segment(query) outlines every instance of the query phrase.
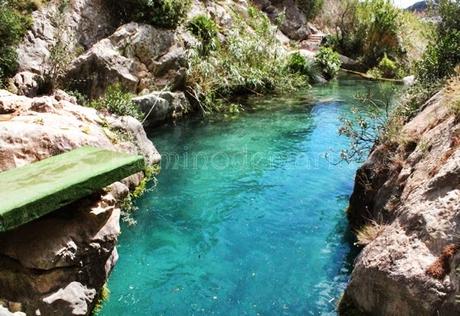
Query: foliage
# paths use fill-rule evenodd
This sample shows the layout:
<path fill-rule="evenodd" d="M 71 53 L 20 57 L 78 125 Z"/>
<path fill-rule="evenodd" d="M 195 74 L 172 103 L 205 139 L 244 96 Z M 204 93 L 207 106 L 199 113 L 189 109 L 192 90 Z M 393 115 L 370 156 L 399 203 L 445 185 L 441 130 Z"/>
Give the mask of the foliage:
<path fill-rule="evenodd" d="M 191 4 L 191 0 L 122 0 L 124 1 L 116 0 L 109 0 L 112 4 L 125 20 L 151 24 L 155 26 L 174 29 L 183 22 L 187 14 Z"/>
<path fill-rule="evenodd" d="M 367 73 L 376 78 L 401 78 L 404 76 L 404 72 L 402 70 L 396 62 L 392 60 L 385 54 L 383 58 L 380 60 L 379 65 L 368 71 L 369 72 Z"/>
<path fill-rule="evenodd" d="M 425 53 L 423 59 L 417 66 L 417 77 L 422 82 L 427 83 L 442 79 L 453 74 L 455 68 L 460 62 L 460 0 L 440 0 L 438 9 L 441 20 L 437 28 L 436 37 L 434 41 L 430 44 Z"/>
<path fill-rule="evenodd" d="M 51 16 L 50 20 L 55 28 L 54 35 L 55 40 L 49 50 L 50 53 L 47 62 L 49 64 L 50 68 L 45 71 L 43 77 L 40 82 L 39 94 L 50 94 L 57 88 L 61 88 L 65 85 L 62 81 L 62 79 L 68 70 L 71 63 L 78 55 L 82 53 L 83 48 L 77 45 L 77 41 L 74 33 L 66 31 L 65 14 L 69 7 L 68 5 L 68 1 L 62 1 L 56 12 Z"/>
<path fill-rule="evenodd" d="M 308 21 L 309 20 L 313 18 L 316 17 L 321 10 L 323 6 L 324 2 L 324 0 L 297 0 L 294 2 L 296 2 L 299 8 L 305 15 Z"/>
<path fill-rule="evenodd" d="M 204 15 L 199 15 L 195 17 L 188 23 L 187 28 L 191 33 L 201 41 L 201 47 L 197 48 L 203 56 L 209 55 L 210 51 L 217 49 L 219 43 L 217 38 L 218 32 L 218 28 L 216 24 L 213 20 L 208 17 Z"/>
<path fill-rule="evenodd" d="M 315 58 L 315 63 L 321 68 L 323 73 L 327 79 L 331 79 L 335 77 L 338 73 L 340 69 L 341 65 L 341 61 L 338 53 L 334 51 L 329 47 L 321 47 Z"/>
<path fill-rule="evenodd" d="M 25 0 L 18 4 L 14 1 L 4 0 L 0 0 L 0 36 L 1 40 L 0 53 L 0 86 L 5 78 L 14 74 L 18 66 L 17 59 L 17 54 L 15 49 L 23 37 L 30 26 L 32 21 L 29 14 L 24 14 L 22 4 Z"/>
<path fill-rule="evenodd" d="M 315 65 L 310 61 L 299 53 L 300 52 L 295 52 L 289 56 L 287 63 L 287 67 L 290 72 L 296 74 L 296 73 L 306 77 L 309 82 L 313 83 L 315 80 L 315 76 L 317 71 Z"/>
<path fill-rule="evenodd" d="M 377 65 L 379 61 L 383 58 L 385 54 L 395 61 L 407 63 L 409 68 L 411 62 L 409 60 L 410 56 L 420 56 L 426 45 L 428 34 L 428 28 L 424 23 L 417 19 L 410 13 L 406 13 L 399 9 L 393 6 L 392 0 L 367 0 L 363 1 L 353 0 L 344 0 L 342 3 L 339 16 L 336 26 L 336 34 L 329 39 L 329 44 L 344 55 L 357 59 L 360 59 L 367 68 L 371 68 Z"/>
<path fill-rule="evenodd" d="M 98 99 L 94 100 L 89 103 L 89 106 L 94 108 L 98 110 L 102 110 L 107 111 L 113 114 L 121 116 L 131 116 L 137 119 L 141 120 L 143 115 L 138 108 L 132 101 L 133 96 L 131 93 L 124 91 L 120 83 L 117 83 L 109 86 L 104 96 Z"/>
<path fill-rule="evenodd" d="M 394 140 L 395 135 L 398 131 L 393 128 L 397 125 L 389 123 L 392 119 L 390 111 L 394 94 L 394 90 L 392 88 L 384 90 L 381 96 L 373 95 L 369 90 L 367 94 L 357 94 L 356 99 L 359 106 L 353 107 L 351 117 L 341 117 L 342 125 L 339 130 L 339 134 L 345 136 L 349 139 L 350 143 L 349 147 L 341 151 L 340 157 L 341 161 L 350 162 L 354 161 L 361 162 L 365 159 L 368 153 L 376 143 Z M 360 110 L 362 106 L 366 107 L 366 111 Z"/>
<path fill-rule="evenodd" d="M 215 111 L 228 111 L 230 102 L 222 102 L 237 93 L 260 93 L 282 91 L 288 91 L 294 87 L 306 84 L 303 76 L 286 72 L 286 58 L 275 36 L 276 28 L 270 22 L 267 16 L 254 7 L 250 7 L 248 11 L 248 18 L 244 18 L 237 13 L 233 11 L 233 28 L 224 30 L 227 40 L 203 57 L 200 53 L 200 49 L 190 50 L 188 61 L 187 92 L 199 105 L 204 113 Z"/>

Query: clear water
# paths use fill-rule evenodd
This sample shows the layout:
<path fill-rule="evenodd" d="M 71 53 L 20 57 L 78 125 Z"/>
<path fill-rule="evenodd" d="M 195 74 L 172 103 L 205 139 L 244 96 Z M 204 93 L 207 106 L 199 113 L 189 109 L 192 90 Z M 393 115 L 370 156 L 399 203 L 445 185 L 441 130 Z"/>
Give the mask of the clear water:
<path fill-rule="evenodd" d="M 109 280 L 111 296 L 99 315 L 336 315 L 335 306 L 348 281 L 352 261 L 355 255 L 344 211 L 353 186 L 356 164 L 331 164 L 325 155 L 332 156 L 347 145 L 347 139 L 338 136 L 339 118 L 350 114 L 355 92 L 378 91 L 382 88 L 379 84 L 353 79 L 343 79 L 286 98 L 250 99 L 252 109 L 236 117 L 222 118 L 211 121 L 194 120 L 163 128 L 151 134 L 151 138 L 163 156 L 162 170 L 157 188 L 136 202 L 140 210 L 134 215 L 138 223 L 135 227 L 124 226 L 119 246 L 120 260 Z"/>

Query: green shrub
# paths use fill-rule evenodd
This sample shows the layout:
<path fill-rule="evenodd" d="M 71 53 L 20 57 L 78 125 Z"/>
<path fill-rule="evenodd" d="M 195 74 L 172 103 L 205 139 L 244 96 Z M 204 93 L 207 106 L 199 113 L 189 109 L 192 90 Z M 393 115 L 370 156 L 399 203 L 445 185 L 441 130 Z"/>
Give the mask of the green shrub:
<path fill-rule="evenodd" d="M 218 43 L 218 28 L 216 24 L 213 20 L 208 17 L 203 15 L 200 15 L 195 17 L 188 23 L 187 28 L 195 37 L 201 41 L 201 47 L 198 48 L 203 56 L 207 56 L 210 51 L 217 49 Z"/>
<path fill-rule="evenodd" d="M 430 44 L 425 53 L 422 60 L 417 66 L 417 76 L 421 82 L 429 83 L 452 75 L 456 66 L 460 63 L 460 0 L 440 0 L 439 5 L 439 14 L 441 17 L 441 21 L 438 26 L 437 30 L 436 39 Z"/>
<path fill-rule="evenodd" d="M 16 47 L 24 36 L 27 30 L 31 25 L 31 19 L 29 15 L 22 14 L 18 9 L 16 2 L 4 0 L 0 0 L 0 36 L 1 40 L 0 53 L 0 84 L 2 83 L 3 79 L 14 74 L 18 66 L 17 61 Z"/>
<path fill-rule="evenodd" d="M 402 11 L 394 6 L 391 0 L 366 0 L 362 1 L 354 0 L 345 0 L 343 6 L 337 29 L 336 39 L 332 41 L 336 50 L 347 56 L 354 58 L 361 58 L 364 64 L 369 68 L 376 66 L 385 54 L 395 59 L 403 55 L 403 50 L 399 38 L 398 33 L 402 25 Z"/>
<path fill-rule="evenodd" d="M 312 19 L 318 15 L 322 8 L 324 3 L 324 0 L 298 0 L 294 1 L 296 2 L 299 8 L 305 15 L 308 20 Z"/>
<path fill-rule="evenodd" d="M 131 93 L 124 91 L 120 83 L 117 83 L 109 86 L 104 96 L 96 100 L 90 101 L 89 106 L 94 108 L 98 110 L 107 111 L 110 113 L 121 116 L 131 116 L 139 120 L 141 120 L 143 116 L 141 112 L 138 108 L 132 101 L 133 96 Z"/>
<path fill-rule="evenodd" d="M 368 71 L 369 72 L 367 73 L 376 78 L 401 78 L 405 75 L 403 71 L 396 62 L 392 60 L 385 54 L 384 56 L 379 63 L 378 66 Z"/>
<path fill-rule="evenodd" d="M 190 97 L 197 101 L 205 114 L 214 111 L 227 111 L 231 110 L 229 98 L 236 94 L 253 93 L 260 94 L 268 92 L 286 92 L 296 87 L 308 84 L 303 76 L 288 72 L 286 65 L 287 61 L 282 49 L 275 36 L 277 30 L 270 22 L 267 16 L 253 6 L 248 9 L 249 19 L 241 16 L 236 12 L 232 13 L 234 24 L 232 28 L 222 30 L 226 36 L 226 41 L 222 43 L 214 50 L 209 52 L 208 56 L 203 57 L 198 49 L 189 51 L 187 81 L 187 91 Z"/>
<path fill-rule="evenodd" d="M 289 56 L 287 63 L 287 67 L 288 71 L 294 74 L 299 74 L 306 77 L 309 82 L 314 82 L 315 78 L 316 70 L 313 63 L 303 56 L 298 52 L 295 52 Z"/>
<path fill-rule="evenodd" d="M 185 19 L 191 4 L 191 0 L 122 0 L 124 1 L 116 0 L 109 0 L 111 3 L 125 20 L 151 24 L 155 26 L 174 29 Z"/>
<path fill-rule="evenodd" d="M 340 69 L 341 65 L 341 61 L 338 53 L 334 51 L 328 47 L 322 47 L 317 54 L 315 58 L 316 63 L 322 71 L 324 75 L 327 79 L 331 79 L 335 77 L 338 73 Z"/>

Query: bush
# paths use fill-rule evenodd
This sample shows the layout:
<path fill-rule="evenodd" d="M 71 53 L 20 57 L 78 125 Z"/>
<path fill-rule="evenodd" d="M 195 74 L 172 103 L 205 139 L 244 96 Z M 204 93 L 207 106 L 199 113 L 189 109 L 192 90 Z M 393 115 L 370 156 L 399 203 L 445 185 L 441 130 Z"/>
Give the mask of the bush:
<path fill-rule="evenodd" d="M 94 108 L 98 110 L 106 111 L 113 114 L 121 116 L 131 116 L 139 120 L 143 119 L 143 115 L 139 109 L 132 101 L 133 95 L 122 88 L 121 84 L 117 83 L 109 86 L 104 96 L 96 100 L 90 101 L 89 106 Z"/>
<path fill-rule="evenodd" d="M 18 10 L 16 1 L 15 3 L 5 0 L 0 0 L 0 36 L 1 40 L 0 53 L 0 85 L 5 78 L 14 74 L 18 66 L 17 61 L 16 47 L 24 36 L 27 30 L 31 25 L 31 20 L 29 16 L 23 14 Z"/>
<path fill-rule="evenodd" d="M 393 6 L 392 0 L 367 0 L 363 1 L 353 0 L 345 0 L 342 9 L 341 18 L 336 28 L 338 30 L 332 43 L 335 44 L 334 48 L 343 54 L 353 58 L 361 58 L 364 64 L 369 68 L 376 66 L 379 60 L 381 60 L 385 53 L 395 59 L 403 55 L 403 50 L 400 44 L 398 33 L 401 28 L 402 11 Z"/>
<path fill-rule="evenodd" d="M 315 80 L 315 75 L 316 71 L 313 63 L 311 62 L 303 56 L 298 52 L 295 52 L 289 56 L 287 63 L 287 67 L 288 71 L 294 74 L 299 74 L 306 77 L 309 82 L 314 82 Z"/>
<path fill-rule="evenodd" d="M 378 66 L 368 71 L 369 72 L 367 73 L 376 78 L 401 78 L 404 76 L 404 72 L 402 70 L 396 62 L 392 60 L 385 54 L 384 56 L 379 63 Z"/>
<path fill-rule="evenodd" d="M 296 0 L 296 2 L 299 8 L 305 15 L 308 20 L 312 19 L 312 18 L 316 17 L 321 10 L 323 6 L 324 2 L 324 0 Z"/>
<path fill-rule="evenodd" d="M 159 27 L 175 29 L 185 18 L 191 5 L 191 0 L 126 0 L 122 1 L 118 0 L 109 0 L 118 11 L 124 20 L 146 23 Z"/>
<path fill-rule="evenodd" d="M 208 56 L 203 57 L 200 53 L 200 48 L 189 51 L 187 81 L 187 91 L 190 97 L 196 100 L 204 113 L 215 111 L 229 111 L 230 107 L 228 98 L 236 94 L 251 93 L 261 94 L 267 92 L 288 91 L 296 87 L 308 84 L 303 76 L 286 71 L 286 58 L 280 45 L 275 36 L 277 30 L 269 21 L 267 16 L 254 7 L 248 9 L 249 18 L 244 18 L 236 12 L 232 13 L 234 25 L 231 29 L 225 29 L 226 41 L 218 46 L 216 50 L 210 51 Z"/>
<path fill-rule="evenodd" d="M 441 21 L 438 26 L 437 30 L 436 39 L 429 46 L 425 53 L 422 61 L 417 66 L 417 76 L 422 83 L 425 82 L 427 83 L 442 79 L 453 74 L 455 68 L 460 62 L 460 0 L 451 1 L 449 0 L 441 0 L 439 3 L 439 13 L 441 17 Z"/>
<path fill-rule="evenodd" d="M 315 61 L 327 79 L 331 79 L 335 77 L 338 73 L 340 69 L 341 65 L 339 54 L 328 47 L 322 47 L 317 54 L 315 58 Z"/>
<path fill-rule="evenodd" d="M 201 41 L 201 47 L 198 48 L 200 52 L 203 56 L 207 56 L 211 51 L 217 49 L 218 43 L 217 34 L 218 36 L 218 28 L 216 24 L 213 20 L 208 17 L 203 15 L 200 15 L 195 17 L 188 23 L 187 28 L 195 37 Z"/>

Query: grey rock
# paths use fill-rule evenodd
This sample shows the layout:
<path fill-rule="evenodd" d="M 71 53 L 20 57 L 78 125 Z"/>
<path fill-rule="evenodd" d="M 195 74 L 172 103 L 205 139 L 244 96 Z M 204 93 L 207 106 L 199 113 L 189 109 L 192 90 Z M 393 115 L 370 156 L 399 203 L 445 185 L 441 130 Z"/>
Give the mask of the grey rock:
<path fill-rule="evenodd" d="M 138 105 L 140 109 L 146 116 L 145 124 L 148 126 L 154 126 L 166 121 L 178 118 L 190 111 L 191 111 L 191 106 L 184 93 L 180 92 L 175 93 L 171 92 L 154 92 L 147 95 L 137 97 L 133 99 L 134 103 Z"/>
<path fill-rule="evenodd" d="M 109 37 L 100 41 L 73 62 L 67 75 L 66 81 L 80 91 L 93 98 L 101 96 L 109 85 L 118 82 L 122 84 L 124 88 L 132 92 L 136 93 L 155 85 L 155 80 L 166 74 L 172 77 L 168 82 L 176 79 L 168 71 L 178 71 L 185 56 L 185 51 L 179 46 L 174 31 L 161 29 L 148 25 L 133 22 L 120 27 Z"/>
<path fill-rule="evenodd" d="M 87 288 L 78 282 L 72 282 L 63 289 L 60 289 L 56 292 L 44 298 L 43 302 L 50 306 L 45 307 L 55 311 L 59 311 L 63 315 L 87 315 L 90 310 L 90 304 L 94 299 L 96 295 L 96 290 Z"/>
<path fill-rule="evenodd" d="M 101 39 L 107 36 L 113 32 L 116 26 L 116 22 L 110 9 L 105 0 L 75 0 L 69 2 L 68 6 L 65 10 L 63 19 L 64 25 L 59 26 L 64 30 L 64 34 L 57 34 L 54 20 L 60 3 L 50 2 L 37 11 L 33 13 L 33 24 L 23 41 L 18 48 L 19 72 L 26 71 L 41 74 L 50 68 L 49 60 L 50 50 L 56 41 L 56 35 L 67 37 L 70 33 L 78 35 L 67 43 L 73 48 L 80 46 L 84 48 L 88 48 Z"/>
<path fill-rule="evenodd" d="M 356 260 L 350 283 L 346 290 L 342 306 L 350 305 L 361 311 L 371 315 L 415 315 L 460 315 L 460 306 L 454 302 L 460 293 L 460 275 L 458 271 L 460 255 L 458 251 L 446 259 L 448 268 L 440 268 L 442 273 L 439 277 L 435 277 L 427 272 L 440 258 L 446 246 L 459 246 L 460 240 L 460 122 L 450 110 L 449 88 L 445 88 L 422 106 L 420 112 L 400 130 L 399 136 L 401 140 L 392 147 L 382 143 L 375 147 L 366 163 L 358 170 L 355 185 L 348 212 L 350 223 L 354 229 L 359 229 L 371 221 L 376 221 L 383 224 L 383 229 L 362 251 Z"/>

